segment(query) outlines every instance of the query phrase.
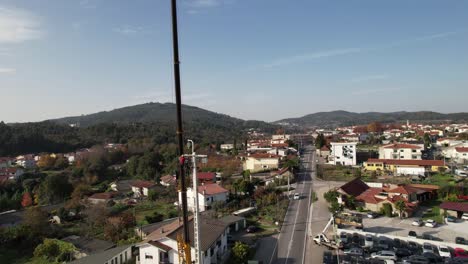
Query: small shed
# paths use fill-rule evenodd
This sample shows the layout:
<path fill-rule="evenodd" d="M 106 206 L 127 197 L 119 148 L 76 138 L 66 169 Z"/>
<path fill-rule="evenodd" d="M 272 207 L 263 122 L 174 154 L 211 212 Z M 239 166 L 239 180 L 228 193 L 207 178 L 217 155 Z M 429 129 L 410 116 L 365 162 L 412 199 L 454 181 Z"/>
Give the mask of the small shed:
<path fill-rule="evenodd" d="M 228 225 L 228 233 L 239 232 L 237 231 L 242 230 L 246 228 L 247 226 L 246 219 L 243 217 L 232 215 L 228 215 L 218 220 L 225 223 Z"/>

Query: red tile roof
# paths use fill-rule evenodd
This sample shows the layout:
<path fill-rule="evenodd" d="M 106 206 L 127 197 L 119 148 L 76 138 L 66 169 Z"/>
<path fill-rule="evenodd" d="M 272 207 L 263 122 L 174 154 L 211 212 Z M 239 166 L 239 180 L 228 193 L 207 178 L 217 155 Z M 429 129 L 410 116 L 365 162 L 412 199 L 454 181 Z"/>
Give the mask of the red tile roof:
<path fill-rule="evenodd" d="M 198 187 L 198 192 L 202 194 L 204 193 L 207 195 L 213 195 L 223 193 L 225 193 L 229 191 L 225 189 L 219 185 L 215 183 L 211 183 L 213 184 L 206 184 L 199 186 Z"/>
<path fill-rule="evenodd" d="M 150 188 L 156 185 L 155 183 L 149 181 L 145 181 L 139 180 L 137 181 L 133 181 L 135 182 L 131 183 L 131 186 L 139 188 Z"/>
<path fill-rule="evenodd" d="M 276 144 L 271 144 L 272 147 L 286 147 L 290 146 L 286 143 L 280 143 Z"/>
<path fill-rule="evenodd" d="M 369 188 L 365 191 L 356 197 L 356 200 L 366 202 L 364 203 L 369 203 L 376 204 L 384 200 L 376 197 L 374 196 L 376 195 L 383 191 L 381 188 L 377 188 L 373 187 L 370 188 Z"/>
<path fill-rule="evenodd" d="M 440 208 L 448 210 L 460 211 L 466 213 L 464 212 L 468 212 L 468 203 L 458 202 L 443 202 L 440 206 Z"/>
<path fill-rule="evenodd" d="M 327 146 L 323 145 L 325 146 L 321 146 L 323 147 L 319 149 L 322 151 L 330 151 L 330 150 Z"/>
<path fill-rule="evenodd" d="M 457 147 L 455 148 L 457 152 L 468 152 L 468 147 Z"/>
<path fill-rule="evenodd" d="M 416 145 L 408 144 L 404 144 L 396 143 L 398 144 L 393 144 L 385 146 L 382 148 L 391 149 L 421 149 L 421 147 Z"/>
<path fill-rule="evenodd" d="M 197 178 L 200 180 L 214 180 L 216 176 L 217 175 L 213 172 L 197 172 Z"/>
<path fill-rule="evenodd" d="M 389 189 L 388 193 L 395 193 L 406 194 L 408 195 L 414 193 L 420 194 L 425 192 L 425 190 L 421 190 L 421 189 L 406 185 L 402 185 L 390 190 Z"/>
<path fill-rule="evenodd" d="M 443 160 L 408 160 L 378 159 L 370 159 L 366 162 L 369 163 L 383 163 L 391 165 L 407 165 L 426 166 L 445 166 Z"/>
<path fill-rule="evenodd" d="M 347 194 L 350 195 L 354 196 L 358 196 L 369 188 L 370 187 L 359 178 L 355 178 L 355 179 L 347 183 L 340 187 L 340 191 L 341 190 Z"/>
<path fill-rule="evenodd" d="M 114 192 L 105 192 L 103 193 L 96 193 L 90 196 L 89 199 L 100 199 L 107 200 L 113 198 L 115 194 Z"/>
<path fill-rule="evenodd" d="M 172 175 L 165 175 L 160 178 L 161 181 L 167 184 L 171 184 L 171 185 L 176 183 L 176 177 Z"/>

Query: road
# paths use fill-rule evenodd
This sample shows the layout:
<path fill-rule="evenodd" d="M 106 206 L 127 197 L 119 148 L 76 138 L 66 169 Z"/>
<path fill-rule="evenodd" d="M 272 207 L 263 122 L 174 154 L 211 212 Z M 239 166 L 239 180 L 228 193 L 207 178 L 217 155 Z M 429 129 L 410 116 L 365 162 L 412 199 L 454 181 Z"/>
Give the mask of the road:
<path fill-rule="evenodd" d="M 306 247 L 308 238 L 307 232 L 309 217 L 309 213 L 311 201 L 312 181 L 312 174 L 316 171 L 311 169 L 315 167 L 315 149 L 311 146 L 306 146 L 301 157 L 301 169 L 297 177 L 297 187 L 294 192 L 300 193 L 302 197 L 298 200 L 291 200 L 286 214 L 284 220 L 281 231 L 277 238 L 274 253 L 268 264 L 281 264 L 306 263 L 305 258 Z"/>

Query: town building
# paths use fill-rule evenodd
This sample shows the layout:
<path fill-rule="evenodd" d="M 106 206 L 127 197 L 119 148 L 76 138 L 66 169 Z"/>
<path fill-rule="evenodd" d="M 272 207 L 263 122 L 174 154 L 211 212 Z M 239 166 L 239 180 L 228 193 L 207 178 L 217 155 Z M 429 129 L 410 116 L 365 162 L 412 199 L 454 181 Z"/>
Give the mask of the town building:
<path fill-rule="evenodd" d="M 243 168 L 245 170 L 250 170 L 251 173 L 268 170 L 278 169 L 279 165 L 279 161 L 280 157 L 278 155 L 266 153 L 256 153 L 248 155 L 244 161 Z"/>
<path fill-rule="evenodd" d="M 165 175 L 160 178 L 160 184 L 163 186 L 169 187 L 170 186 L 175 186 L 177 183 L 176 176 L 174 175 Z"/>
<path fill-rule="evenodd" d="M 420 146 L 411 144 L 407 144 L 398 143 L 394 144 L 386 145 L 379 147 L 379 158 L 382 159 L 402 159 L 421 160 L 422 156 L 422 150 L 424 150 L 424 148 Z"/>
<path fill-rule="evenodd" d="M 330 150 L 331 150 L 328 160 L 329 165 L 330 164 L 337 165 L 352 166 L 356 165 L 356 147 L 357 143 L 355 142 L 330 142 L 331 146 Z"/>
<path fill-rule="evenodd" d="M 105 203 L 106 204 L 111 201 L 112 201 L 116 194 L 115 192 L 105 192 L 103 193 L 96 193 L 88 197 L 88 201 L 93 204 Z"/>
<path fill-rule="evenodd" d="M 148 181 L 139 180 L 135 181 L 130 184 L 132 192 L 133 192 L 135 197 L 139 197 L 148 196 L 150 190 L 151 190 L 156 188 L 156 184 L 154 182 Z"/>
<path fill-rule="evenodd" d="M 136 262 L 142 264 L 165 263 L 179 264 L 177 237 L 183 233 L 183 227 L 181 221 L 174 221 L 157 229 L 149 235 L 142 243 L 138 245 L 139 249 L 139 255 Z M 200 215 L 200 233 L 203 234 L 200 238 L 200 246 L 203 263 L 221 263 L 222 258 L 226 257 L 227 247 L 228 224 L 222 221 L 211 219 L 206 216 Z M 189 217 L 189 237 L 191 248 L 191 255 L 195 257 L 194 238 L 194 222 L 192 217 Z"/>
<path fill-rule="evenodd" d="M 211 183 L 209 184 L 205 184 L 198 186 L 198 190 L 199 210 L 201 212 L 208 210 L 212 208 L 213 203 L 218 202 L 223 203 L 227 202 L 229 191 L 225 189 L 216 183 Z M 187 188 L 187 204 L 189 210 L 193 211 L 195 206 L 194 203 L 195 194 L 192 188 Z M 181 205 L 181 197 L 179 192 L 179 202 Z"/>
<path fill-rule="evenodd" d="M 445 170 L 448 168 L 442 160 L 408 160 L 386 159 L 370 159 L 363 163 L 364 169 L 368 171 L 384 171 L 391 172 L 395 175 L 419 175 L 424 176 L 428 173 L 433 172 L 437 172 L 441 170 Z"/>

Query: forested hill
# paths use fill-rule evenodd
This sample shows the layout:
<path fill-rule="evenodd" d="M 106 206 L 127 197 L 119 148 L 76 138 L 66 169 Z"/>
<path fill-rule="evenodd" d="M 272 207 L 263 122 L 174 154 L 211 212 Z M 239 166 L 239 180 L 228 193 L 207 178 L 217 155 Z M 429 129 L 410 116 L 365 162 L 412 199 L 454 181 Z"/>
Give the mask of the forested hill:
<path fill-rule="evenodd" d="M 104 123 L 124 124 L 141 123 L 157 123 L 176 122 L 176 105 L 172 103 L 147 103 L 138 105 L 125 107 L 109 111 L 105 111 L 92 114 L 72 117 L 67 117 L 48 121 L 56 122 L 62 124 L 78 124 L 81 128 Z M 184 122 L 194 122 L 199 121 L 203 122 L 208 121 L 213 125 L 233 126 L 234 125 L 243 125 L 246 121 L 225 115 L 213 112 L 193 106 L 183 105 L 182 110 Z"/>
<path fill-rule="evenodd" d="M 315 126 L 324 127 L 330 127 L 367 124 L 375 121 L 384 123 L 405 122 L 408 120 L 414 122 L 468 122 L 468 113 L 456 113 L 446 114 L 428 111 L 408 112 L 403 111 L 399 112 L 382 113 L 378 112 L 357 113 L 338 110 L 340 111 L 322 112 L 307 115 L 302 117 L 285 119 L 274 122 L 276 124 L 285 124 L 309 127 Z"/>
<path fill-rule="evenodd" d="M 146 145 L 159 146 L 176 142 L 176 109 L 174 104 L 149 103 L 84 116 L 63 118 L 41 122 L 9 124 L 0 123 L 0 156 L 10 156 L 19 154 L 45 152 L 64 152 L 73 151 L 79 148 L 105 143 L 129 143 L 142 142 Z M 246 129 L 253 128 L 269 133 L 276 130 L 279 126 L 260 121 L 247 121 L 216 113 L 190 106 L 183 106 L 184 137 L 195 140 L 199 144 L 205 145 L 236 141 L 241 143 L 246 135 Z M 70 127 L 70 124 L 79 124 L 79 127 Z"/>

